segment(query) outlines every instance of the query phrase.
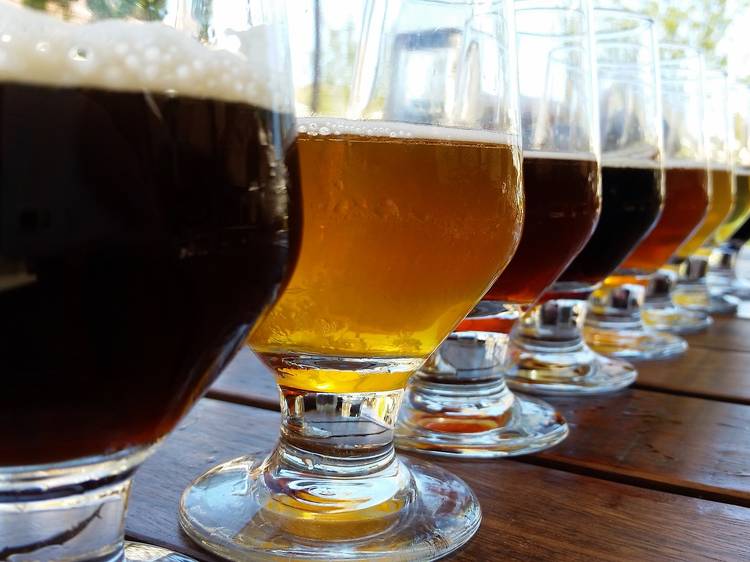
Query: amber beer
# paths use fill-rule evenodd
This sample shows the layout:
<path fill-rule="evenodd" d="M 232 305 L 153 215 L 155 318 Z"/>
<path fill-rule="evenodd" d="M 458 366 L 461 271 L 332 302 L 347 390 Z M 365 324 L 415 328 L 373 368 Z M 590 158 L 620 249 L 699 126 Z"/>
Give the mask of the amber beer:
<path fill-rule="evenodd" d="M 615 270 L 635 247 L 652 229 L 660 215 L 663 203 L 662 172 L 658 166 L 642 167 L 644 163 L 639 161 L 632 163 L 604 164 L 602 168 L 602 211 L 593 235 L 582 251 L 560 277 L 560 281 L 571 287 L 571 291 L 586 293 Z M 564 293 L 548 294 L 548 298 L 559 298 Z"/>
<path fill-rule="evenodd" d="M 529 151 L 524 153 L 523 173 L 525 200 L 526 205 L 522 237 L 516 253 L 508 266 L 483 299 L 523 305 L 531 304 L 548 286 L 552 284 L 578 253 L 591 236 L 598 220 L 601 204 L 599 189 L 599 167 L 593 155 L 573 154 L 537 153 Z"/>
<path fill-rule="evenodd" d="M 639 275 L 643 275 L 653 273 L 665 264 L 680 246 L 701 223 L 706 216 L 709 205 L 709 179 L 707 167 L 698 165 L 672 164 L 665 167 L 665 198 L 664 209 L 655 227 L 623 264 L 619 269 Z"/>
<path fill-rule="evenodd" d="M 731 170 L 723 167 L 711 166 L 709 174 L 711 193 L 710 203 L 705 219 L 696 232 L 684 243 L 677 250 L 674 261 L 681 261 L 698 252 L 701 247 L 710 240 L 715 231 L 722 223 L 729 214 L 732 208 L 734 195 L 732 174 Z M 703 250 L 709 253 L 710 250 Z"/>
<path fill-rule="evenodd" d="M 406 380 L 479 299 L 509 261 L 518 244 L 524 214 L 519 150 L 497 133 L 395 123 L 335 121 L 323 123 L 302 119 L 298 140 L 304 207 L 304 227 L 299 262 L 283 296 L 249 338 L 252 347 L 275 369 L 280 386 L 323 392 L 361 392 L 402 388 Z M 339 358 L 403 358 L 404 369 L 375 374 L 335 370 L 335 361 Z M 317 363 L 317 369 L 294 368 L 292 358 L 302 356 Z"/>
<path fill-rule="evenodd" d="M 36 465 L 107 454 L 152 444 L 170 430 L 232 356 L 252 326 L 281 287 L 297 250 L 297 233 L 287 229 L 288 193 L 296 203 L 296 183 L 286 184 L 286 170 L 296 172 L 295 152 L 268 148 L 268 135 L 286 128 L 293 139 L 293 116 L 278 112 L 262 89 L 268 78 L 230 55 L 216 54 L 160 24 L 107 23 L 106 41 L 88 25 L 56 24 L 45 48 L 48 55 L 58 54 L 51 65 L 23 32 L 40 21 L 25 22 L 26 11 L 4 11 L 3 28 L 13 40 L 3 44 L 3 59 L 14 63 L 0 71 L 0 358 L 0 466 Z M 171 62 L 158 61 L 158 77 L 141 72 L 146 62 L 134 54 L 130 66 L 121 66 L 114 47 L 133 48 L 143 32 L 162 52 L 173 51 Z M 86 45 L 86 55 L 108 63 L 81 74 L 68 54 L 69 44 Z M 254 89 L 253 97 L 221 85 L 221 62 L 236 64 L 235 80 Z M 183 79 L 174 71 L 184 64 L 195 70 Z M 186 56 L 180 49 L 186 39 L 193 46 Z"/>

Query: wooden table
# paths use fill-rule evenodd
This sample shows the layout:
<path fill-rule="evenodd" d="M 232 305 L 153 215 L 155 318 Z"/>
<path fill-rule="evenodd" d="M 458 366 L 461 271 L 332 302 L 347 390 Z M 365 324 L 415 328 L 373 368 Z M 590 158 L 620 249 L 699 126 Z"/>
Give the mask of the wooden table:
<path fill-rule="evenodd" d="M 563 444 L 547 452 L 524 458 L 491 462 L 438 461 L 470 483 L 481 501 L 484 518 L 477 536 L 450 559 L 465 561 L 559 561 L 582 560 L 635 561 L 750 560 L 750 320 L 719 318 L 707 333 L 688 337 L 690 348 L 686 355 L 674 361 L 641 363 L 639 380 L 633 388 L 607 397 L 549 400 L 558 406 L 571 425 L 571 435 Z M 176 517 L 178 498 L 189 481 L 216 463 L 246 453 L 270 448 L 276 439 L 279 419 L 276 391 L 272 378 L 248 350 L 242 352 L 174 433 L 137 474 L 127 524 L 127 536 L 175 549 L 203 560 L 214 560 L 181 533 Z"/>

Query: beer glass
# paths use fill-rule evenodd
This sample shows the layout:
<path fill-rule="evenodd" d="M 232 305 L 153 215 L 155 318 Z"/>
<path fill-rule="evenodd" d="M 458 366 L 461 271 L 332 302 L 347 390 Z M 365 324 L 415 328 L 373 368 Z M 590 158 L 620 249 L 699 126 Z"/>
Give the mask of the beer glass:
<path fill-rule="evenodd" d="M 643 306 L 651 306 L 651 317 L 659 316 L 665 320 L 675 313 L 669 289 L 673 284 L 667 274 L 658 273 L 678 248 L 704 220 L 709 205 L 708 177 L 703 122 L 702 58 L 697 51 L 688 47 L 673 45 L 660 45 L 661 94 L 663 110 L 663 120 L 665 175 L 665 198 L 663 211 L 656 225 L 626 260 L 590 298 L 585 332 L 587 341 L 596 352 L 632 360 L 662 359 L 683 353 L 687 348 L 687 342 L 679 336 L 654 330 L 645 326 L 641 314 Z"/>
<path fill-rule="evenodd" d="M 733 176 L 733 161 L 730 140 L 730 128 L 727 74 L 722 70 L 714 68 L 705 71 L 704 86 L 705 98 L 704 107 L 706 138 L 712 196 L 706 219 L 693 236 L 678 249 L 672 265 L 679 277 L 674 296 L 675 303 L 688 310 L 706 314 L 733 314 L 737 309 L 737 304 L 731 296 L 720 294 L 713 296 L 709 293 L 706 278 L 709 258 L 716 242 L 715 238 L 721 225 L 731 216 L 735 201 L 735 188 Z"/>
<path fill-rule="evenodd" d="M 297 103 L 304 227 L 299 262 L 280 300 L 249 338 L 250 345 L 274 372 L 281 392 L 282 423 L 279 441 L 271 455 L 252 455 L 226 462 L 198 478 L 182 496 L 181 523 L 188 534 L 214 553 L 233 559 L 433 560 L 463 545 L 479 527 L 480 507 L 466 484 L 442 468 L 395 455 L 392 435 L 406 381 L 477 302 L 507 264 L 517 245 L 524 216 L 511 3 L 505 0 L 486 2 L 409 0 L 393 2 L 290 2 L 288 12 Z"/>
<path fill-rule="evenodd" d="M 708 283 L 710 292 L 717 295 L 727 294 L 746 299 L 750 299 L 750 282 L 738 277 L 735 268 L 738 251 L 750 238 L 750 87 L 734 83 L 730 89 L 730 114 L 731 118 L 732 148 L 734 159 L 736 202 L 730 215 L 716 231 L 715 238 L 718 245 L 713 251 L 709 259 Z"/>
<path fill-rule="evenodd" d="M 514 366 L 505 377 L 512 389 L 546 394 L 592 394 L 613 391 L 631 384 L 636 378 L 635 368 L 629 363 L 597 354 L 586 345 L 582 333 L 587 298 L 598 285 L 619 266 L 654 225 L 661 211 L 663 199 L 662 166 L 662 119 L 659 92 L 658 58 L 654 37 L 653 21 L 648 17 L 626 11 L 596 8 L 594 12 L 600 130 L 602 157 L 602 211 L 593 235 L 583 249 L 538 304 L 520 319 L 511 338 Z"/>
<path fill-rule="evenodd" d="M 2 0 L 0 6 L 0 177 L 2 232 L 0 239 L 0 345 L 3 367 L 0 415 L 0 558 L 7 560 L 185 560 L 182 556 L 142 545 L 123 546 L 124 519 L 132 473 L 182 417 L 244 341 L 250 329 L 278 293 L 296 257 L 299 221 L 293 216 L 297 197 L 295 169 L 293 104 L 285 25 L 273 2 L 203 2 L 185 10 L 166 2 L 21 2 Z"/>
<path fill-rule="evenodd" d="M 468 457 L 502 457 L 536 452 L 559 443 L 568 434 L 568 426 L 553 407 L 537 399 L 511 393 L 504 381 L 508 335 L 515 322 L 559 276 L 591 236 L 600 212 L 598 105 L 595 101 L 590 4 L 583 0 L 536 1 L 515 1 L 520 95 L 524 157 L 523 170 L 525 201 L 524 226 L 520 244 L 508 267 L 466 319 L 410 381 L 396 434 L 399 447 L 428 453 Z M 485 257 L 490 263 L 497 260 L 496 249 Z"/>

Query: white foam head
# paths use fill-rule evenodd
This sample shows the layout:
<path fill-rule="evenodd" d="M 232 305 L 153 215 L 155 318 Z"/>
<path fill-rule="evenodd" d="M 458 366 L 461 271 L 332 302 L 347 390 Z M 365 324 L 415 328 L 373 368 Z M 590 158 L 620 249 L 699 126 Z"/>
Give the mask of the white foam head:
<path fill-rule="evenodd" d="M 47 14 L 30 9 L 0 3 L 0 81 L 27 83 L 57 87 L 86 87 L 120 91 L 160 93 L 189 97 L 220 99 L 224 101 L 245 102 L 268 109 L 291 111 L 290 90 L 288 82 L 282 84 L 278 77 L 286 73 L 270 66 L 264 55 L 269 44 L 269 30 L 260 26 L 237 34 L 241 45 L 240 53 L 211 49 L 182 32 L 157 22 L 145 23 L 121 20 L 107 20 L 84 24 L 67 23 Z"/>
<path fill-rule="evenodd" d="M 544 159 L 586 161 L 596 162 L 596 155 L 592 153 L 580 152 L 559 152 L 551 151 L 529 150 L 524 150 L 523 155 L 524 159 Z"/>
<path fill-rule="evenodd" d="M 520 145 L 517 137 L 490 130 L 470 129 L 437 125 L 426 125 L 393 121 L 373 120 L 351 120 L 342 118 L 322 117 L 297 117 L 298 132 L 312 136 L 342 135 L 407 139 L 434 140 L 461 142 L 473 142 L 487 144 Z"/>

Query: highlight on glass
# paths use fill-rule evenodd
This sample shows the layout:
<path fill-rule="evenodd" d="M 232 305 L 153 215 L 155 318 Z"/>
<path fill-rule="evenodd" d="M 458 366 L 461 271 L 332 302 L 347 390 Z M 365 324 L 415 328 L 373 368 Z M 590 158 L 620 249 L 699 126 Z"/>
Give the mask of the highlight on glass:
<path fill-rule="evenodd" d="M 660 214 L 663 201 L 662 160 L 662 119 L 658 85 L 658 59 L 652 19 L 632 12 L 597 8 L 594 12 L 602 166 L 602 211 L 592 237 L 554 285 L 546 292 L 539 304 L 523 315 L 510 338 L 515 365 L 505 377 L 513 390 L 545 394 L 594 394 L 614 391 L 630 385 L 636 378 L 636 369 L 627 362 L 597 354 L 584 341 L 582 332 L 586 311 L 586 300 L 602 281 L 618 267 L 654 225 Z"/>
<path fill-rule="evenodd" d="M 481 510 L 473 493 L 461 480 L 442 468 L 394 454 L 393 431 L 406 381 L 477 302 L 506 265 L 518 245 L 523 219 L 523 205 L 512 4 L 506 0 L 485 2 L 410 0 L 387 2 L 289 2 L 288 14 L 297 106 L 304 227 L 299 262 L 278 303 L 251 334 L 249 344 L 273 371 L 280 388 L 282 417 L 279 442 L 270 454 L 255 454 L 231 460 L 200 476 L 183 494 L 180 511 L 181 525 L 203 547 L 228 558 L 435 560 L 461 546 L 478 530 Z"/>
<path fill-rule="evenodd" d="M 297 202 L 293 153 L 288 150 L 295 134 L 285 28 L 272 2 L 256 12 L 241 1 L 205 2 L 210 18 L 177 10 L 172 5 L 122 1 L 114 11 L 109 5 L 75 0 L 61 4 L 0 1 L 3 64 L 0 68 L 0 156 L 3 236 L 0 240 L 3 382 L 0 394 L 0 532 L 4 559 L 23 560 L 142 560 L 145 552 L 183 561 L 188 558 L 145 545 L 125 544 L 122 533 L 132 474 L 164 436 L 169 433 L 243 343 L 252 326 L 276 296 L 295 260 L 297 220 L 288 213 Z"/>
<path fill-rule="evenodd" d="M 735 201 L 736 191 L 733 174 L 733 161 L 730 139 L 730 131 L 728 78 L 725 71 L 715 68 L 706 70 L 704 80 L 704 109 L 707 152 L 712 196 L 706 219 L 694 235 L 679 248 L 673 261 L 673 268 L 680 274 L 674 294 L 675 303 L 690 311 L 705 314 L 734 314 L 738 306 L 730 296 L 721 294 L 711 296 L 709 292 L 706 277 L 709 259 L 715 247 L 720 227 L 731 219 L 735 202 L 745 207 L 750 201 Z"/>
<path fill-rule="evenodd" d="M 655 226 L 623 263 L 590 298 L 585 333 L 588 344 L 597 352 L 630 360 L 663 359 L 681 354 L 687 349 L 687 342 L 679 336 L 657 331 L 645 325 L 641 312 L 648 308 L 647 318 L 666 324 L 675 316 L 700 326 L 706 316 L 686 314 L 672 303 L 670 291 L 674 284 L 671 272 L 660 272 L 680 245 L 688 239 L 706 217 L 709 203 L 709 188 L 703 120 L 702 57 L 696 50 L 682 46 L 661 44 L 660 51 L 661 95 L 663 111 L 665 186 L 664 208 Z"/>
<path fill-rule="evenodd" d="M 541 400 L 511 393 L 504 382 L 504 372 L 509 366 L 507 355 L 508 335 L 519 316 L 530 307 L 564 270 L 593 233 L 600 209 L 598 106 L 595 99 L 590 6 L 587 0 L 534 1 L 515 1 L 520 96 L 524 152 L 523 171 L 525 199 L 524 225 L 520 243 L 513 259 L 481 301 L 410 382 L 401 411 L 397 435 L 398 447 L 439 455 L 469 457 L 498 457 L 525 454 L 551 447 L 567 436 L 568 426 L 554 408 Z M 505 258 L 504 248 L 494 248 L 483 257 L 490 264 Z"/>

